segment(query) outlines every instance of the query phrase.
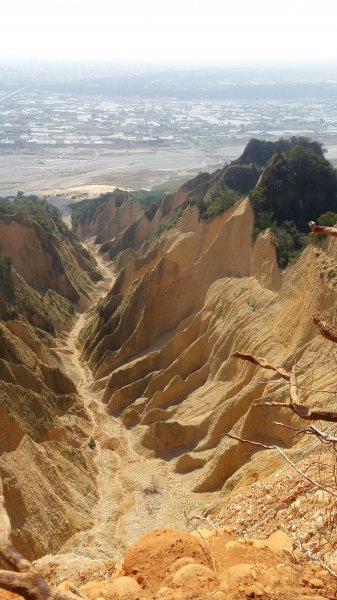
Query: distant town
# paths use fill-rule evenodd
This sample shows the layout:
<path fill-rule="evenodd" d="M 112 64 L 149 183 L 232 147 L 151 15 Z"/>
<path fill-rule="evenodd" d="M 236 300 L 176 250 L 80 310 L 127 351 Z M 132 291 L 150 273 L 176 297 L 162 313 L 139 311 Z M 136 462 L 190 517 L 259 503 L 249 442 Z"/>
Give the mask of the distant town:
<path fill-rule="evenodd" d="M 326 145 L 335 144 L 337 139 L 337 100 L 329 99 L 322 100 L 309 99 L 282 101 L 270 100 L 242 101 L 186 101 L 164 97 L 160 99 L 127 98 L 123 99 L 86 97 L 70 95 L 63 93 L 54 94 L 22 88 L 16 92 L 0 97 L 0 142 L 1 146 L 22 147 L 29 145 L 111 145 L 128 143 L 185 145 L 191 143 L 211 147 L 239 141 L 243 143 L 252 137 L 275 139 L 281 136 L 302 135 L 324 141 Z"/>
<path fill-rule="evenodd" d="M 22 173 L 22 167 L 41 169 L 38 175 L 39 187 L 48 187 L 49 177 L 52 186 L 63 185 L 62 178 L 54 181 L 50 174 L 51 164 L 42 172 L 45 161 L 69 160 L 70 152 L 83 164 L 83 151 L 90 150 L 87 167 L 73 170 L 82 176 L 80 183 L 114 183 L 116 174 L 118 185 L 121 168 L 128 172 L 153 171 L 155 178 L 138 178 L 140 184 L 149 185 L 160 182 L 155 172 L 166 172 L 164 179 L 201 169 L 209 169 L 235 157 L 251 137 L 274 140 L 280 137 L 305 136 L 325 143 L 330 161 L 337 162 L 337 84 L 328 71 L 324 76 L 317 72 L 305 81 L 298 80 L 295 73 L 254 73 L 214 70 L 204 76 L 193 71 L 144 72 L 118 71 L 112 74 L 105 67 L 100 70 L 91 69 L 49 68 L 45 65 L 31 70 L 22 66 L 0 65 L 0 154 L 3 158 L 2 182 L 0 192 L 12 192 L 18 170 Z M 28 188 L 33 189 L 32 173 L 25 172 Z M 109 164 L 110 173 L 104 178 L 104 164 Z M 114 161 L 114 152 L 121 152 L 118 161 Z M 24 185 L 26 178 L 22 175 L 17 182 Z M 123 185 L 128 183 L 128 176 L 122 178 Z M 131 155 L 138 151 L 134 161 Z M 144 161 L 138 161 L 142 152 Z M 156 155 L 154 165 L 151 153 Z M 100 164 L 96 174 L 94 167 Z M 31 162 L 34 155 L 37 162 Z"/>

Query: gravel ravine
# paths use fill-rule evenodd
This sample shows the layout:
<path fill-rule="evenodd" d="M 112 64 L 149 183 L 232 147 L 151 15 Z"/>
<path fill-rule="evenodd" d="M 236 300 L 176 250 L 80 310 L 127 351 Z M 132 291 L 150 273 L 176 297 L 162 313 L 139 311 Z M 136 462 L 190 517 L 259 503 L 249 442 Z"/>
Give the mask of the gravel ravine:
<path fill-rule="evenodd" d="M 92 315 L 97 302 L 107 293 L 114 281 L 113 266 L 100 255 L 92 239 L 86 242 L 87 249 L 94 254 L 104 278 L 98 283 L 91 305 L 84 313 L 78 315 L 76 322 L 58 349 L 64 369 L 76 384 L 78 392 L 90 416 L 92 424 L 88 442 L 91 436 L 95 442 L 95 462 L 97 469 L 97 481 L 98 501 L 94 511 L 94 524 L 91 529 L 75 534 L 61 551 L 94 559 L 120 558 L 130 544 L 147 532 L 160 527 L 171 526 L 183 529 L 188 528 L 184 512 L 186 508 L 202 513 L 204 501 L 195 494 L 187 493 L 179 476 L 174 475 L 165 461 L 141 453 L 141 448 L 133 431 L 125 428 L 121 420 L 108 414 L 101 400 L 104 391 L 94 391 L 94 380 L 91 370 L 81 355 L 80 332 Z"/>

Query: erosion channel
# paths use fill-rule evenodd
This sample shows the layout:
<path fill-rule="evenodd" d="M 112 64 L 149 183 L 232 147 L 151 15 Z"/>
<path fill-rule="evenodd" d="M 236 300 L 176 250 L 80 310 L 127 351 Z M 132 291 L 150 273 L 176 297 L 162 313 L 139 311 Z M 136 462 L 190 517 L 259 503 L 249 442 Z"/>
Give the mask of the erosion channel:
<path fill-rule="evenodd" d="M 89 530 L 83 527 L 83 531 L 74 535 L 62 548 L 62 552 L 92 559 L 100 559 L 109 557 L 120 558 L 130 544 L 146 532 L 159 527 L 170 526 L 185 528 L 186 524 L 185 510 L 192 507 L 198 509 L 199 501 L 195 494 L 188 494 L 177 476 L 170 473 L 166 461 L 148 456 L 140 446 L 132 430 L 126 429 L 120 419 L 107 414 L 105 405 L 102 401 L 103 392 L 101 382 L 94 381 L 93 375 L 81 352 L 81 331 L 96 309 L 97 303 L 108 291 L 114 280 L 113 265 L 100 255 L 92 240 L 87 240 L 85 244 L 88 250 L 94 254 L 104 279 L 98 283 L 90 307 L 84 312 L 78 315 L 72 329 L 61 341 L 56 350 L 62 361 L 64 370 L 76 385 L 79 396 L 90 416 L 91 428 L 88 443 L 91 450 L 95 455 L 98 499 L 94 512 L 94 524 Z M 201 504 L 205 508 L 205 498 Z"/>

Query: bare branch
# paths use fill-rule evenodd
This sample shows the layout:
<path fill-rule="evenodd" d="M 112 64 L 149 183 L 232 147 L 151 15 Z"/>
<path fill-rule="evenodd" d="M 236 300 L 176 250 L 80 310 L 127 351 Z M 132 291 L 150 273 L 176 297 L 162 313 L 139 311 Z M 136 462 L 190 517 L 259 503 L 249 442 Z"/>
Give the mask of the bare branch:
<path fill-rule="evenodd" d="M 290 377 L 290 395 L 291 403 L 295 405 L 298 403 L 297 386 L 295 371 L 295 366 L 293 366 Z"/>
<path fill-rule="evenodd" d="M 309 433 L 309 428 L 307 429 L 303 429 L 295 427 L 292 426 L 281 422 L 275 421 L 273 421 L 273 424 L 292 430 L 297 432 L 297 434 L 304 433 Z"/>
<path fill-rule="evenodd" d="M 337 441 L 337 437 L 332 436 L 320 430 L 313 426 L 311 426 L 305 429 L 297 428 L 281 422 L 273 421 L 274 424 L 297 432 L 296 436 L 297 435 L 302 434 L 307 434 L 316 435 L 322 442 L 335 444 Z"/>
<path fill-rule="evenodd" d="M 311 231 L 313 233 L 321 234 L 333 237 L 337 237 L 337 228 L 335 227 L 330 227 L 317 225 L 315 221 L 310 221 L 308 224 Z"/>
<path fill-rule="evenodd" d="M 337 343 L 337 332 L 332 329 L 327 323 L 318 317 L 313 317 L 313 321 L 318 328 L 322 336 L 335 343 Z"/>
<path fill-rule="evenodd" d="M 300 404 L 298 400 L 297 387 L 298 389 L 295 372 L 295 367 L 293 367 L 290 374 L 281 367 L 277 367 L 266 361 L 265 359 L 256 357 L 250 354 L 239 352 L 234 352 L 233 356 L 253 363 L 264 368 L 273 370 L 279 373 L 283 378 L 288 380 L 290 384 L 290 403 L 283 403 L 269 402 L 254 404 L 257 406 L 264 406 L 285 407 L 290 409 L 298 416 L 304 420 L 320 420 L 328 422 L 337 422 L 337 413 L 332 411 L 324 411 L 312 409 L 311 408 Z M 329 339 L 333 339 L 331 338 L 333 331 L 323 322 L 319 319 L 315 318 L 319 327 L 324 326 L 324 330 L 329 329 Z M 337 342 L 337 333 L 335 337 Z"/>
<path fill-rule="evenodd" d="M 306 432 L 315 435 L 321 439 L 321 441 L 323 441 L 329 443 L 337 443 L 337 437 L 332 436 L 320 430 L 313 426 L 310 426 Z"/>
<path fill-rule="evenodd" d="M 276 450 L 286 461 L 291 467 L 305 479 L 315 486 L 316 488 L 327 492 L 332 496 L 337 497 L 337 493 L 336 491 L 325 486 L 318 482 L 313 479 L 300 469 L 288 458 L 283 450 L 279 447 L 275 445 L 268 445 L 250 440 L 245 439 L 235 435 L 227 433 L 223 436 L 239 441 L 243 443 L 248 443 L 254 446 L 264 448 L 262 449 Z"/>
<path fill-rule="evenodd" d="M 250 354 L 245 353 L 237 351 L 232 354 L 232 356 L 240 359 L 245 360 L 262 367 L 263 368 L 272 370 L 276 372 L 283 378 L 290 381 L 291 377 L 290 373 L 281 367 L 276 366 L 268 362 L 263 358 L 256 357 Z"/>
<path fill-rule="evenodd" d="M 303 554 L 307 556 L 310 560 L 314 561 L 319 562 L 323 569 L 327 570 L 333 577 L 337 578 L 337 573 L 334 571 L 325 563 L 318 557 L 314 556 L 309 548 L 306 550 L 303 549 L 301 542 L 297 541 L 295 543 Z"/>
<path fill-rule="evenodd" d="M 205 521 L 214 529 L 217 534 L 219 533 L 218 528 L 217 528 L 209 517 L 207 517 L 196 515 L 190 515 L 192 516 L 188 517 L 189 520 L 193 520 L 193 519 Z"/>
<path fill-rule="evenodd" d="M 190 523 L 195 532 L 199 535 L 202 541 L 202 544 L 199 542 L 202 549 L 208 561 L 210 566 L 217 575 L 217 571 L 213 555 L 214 538 L 212 538 L 212 545 L 210 549 L 207 542 L 207 541 L 202 534 L 195 526 L 192 519 L 199 518 L 194 516 L 190 517 L 187 514 L 185 510 L 184 511 L 184 515 L 187 522 Z"/>

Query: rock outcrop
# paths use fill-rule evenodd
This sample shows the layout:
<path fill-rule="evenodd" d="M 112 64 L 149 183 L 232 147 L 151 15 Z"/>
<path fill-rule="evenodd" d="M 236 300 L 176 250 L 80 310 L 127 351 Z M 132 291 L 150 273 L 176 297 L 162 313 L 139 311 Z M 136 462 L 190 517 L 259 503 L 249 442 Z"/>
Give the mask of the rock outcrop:
<path fill-rule="evenodd" d="M 91 600 L 101 598 L 110 600 L 201 600 L 215 596 L 225 600 L 235 600 L 239 598 L 251 598 L 292 600 L 298 598 L 317 600 L 333 597 L 335 586 L 335 578 L 318 564 L 308 563 L 301 552 L 295 548 L 289 536 L 282 530 L 275 531 L 265 539 L 244 538 L 236 536 L 228 528 L 196 529 L 191 533 L 165 528 L 151 532 L 129 547 L 122 562 L 114 566 L 112 574 L 97 565 L 95 570 L 79 571 L 64 570 L 69 578 L 56 586 L 62 590 L 71 590 L 71 582 L 75 581 L 81 593 Z M 40 561 L 38 567 L 51 581 L 55 582 L 55 572 Z"/>

